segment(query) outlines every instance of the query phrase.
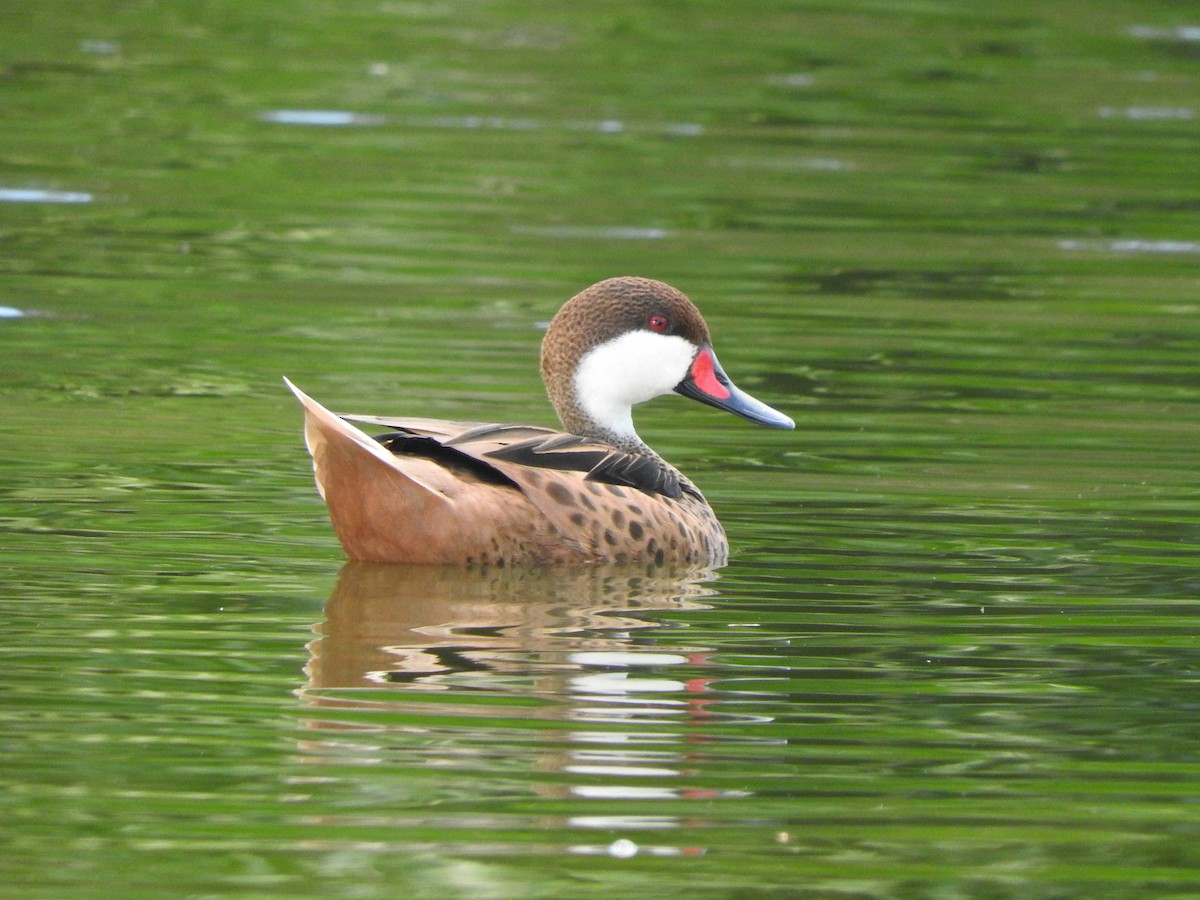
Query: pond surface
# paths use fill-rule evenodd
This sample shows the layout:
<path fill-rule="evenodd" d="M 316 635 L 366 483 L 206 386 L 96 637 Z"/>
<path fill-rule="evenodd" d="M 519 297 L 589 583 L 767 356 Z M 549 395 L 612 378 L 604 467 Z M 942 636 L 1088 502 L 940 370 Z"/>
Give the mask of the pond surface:
<path fill-rule="evenodd" d="M 0 32 L 0 655 L 0 894 L 15 896 L 646 897 L 1196 897 L 1200 892 L 1200 28 L 1190 4 L 921 2 L 616 4 L 339 2 L 74 5 L 48 0 Z M 346 565 L 315 493 L 285 375 L 335 409 L 551 424 L 535 365 L 541 325 L 569 295 L 606 276 L 637 273 L 675 283 L 705 310 L 722 360 L 736 382 L 798 420 L 793 434 L 764 430 L 674 398 L 651 403 L 637 416 L 642 435 L 704 488 L 730 532 L 732 563 L 720 571 L 493 571 Z"/>

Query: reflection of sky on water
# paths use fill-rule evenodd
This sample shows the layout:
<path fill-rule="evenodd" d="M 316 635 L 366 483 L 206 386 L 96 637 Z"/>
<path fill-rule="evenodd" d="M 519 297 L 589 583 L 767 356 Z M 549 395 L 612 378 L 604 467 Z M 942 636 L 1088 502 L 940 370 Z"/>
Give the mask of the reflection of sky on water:
<path fill-rule="evenodd" d="M 78 204 L 92 203 L 93 198 L 92 194 L 80 191 L 66 191 L 26 187 L 20 188 L 14 188 L 0 187 L 0 202 L 19 203 Z"/>
<path fill-rule="evenodd" d="M 645 132 L 661 134 L 672 137 L 698 137 L 704 135 L 704 126 L 698 123 L 688 122 L 643 125 L 618 119 L 549 121 L 517 117 L 469 115 L 455 116 L 386 116 L 343 110 L 317 109 L 274 109 L 261 112 L 258 119 L 267 123 L 293 126 L 328 127 L 376 126 L 388 124 L 403 128 L 445 130 L 520 131 L 524 132 L 557 131 L 594 132 L 604 134 L 620 134 L 628 132 Z"/>

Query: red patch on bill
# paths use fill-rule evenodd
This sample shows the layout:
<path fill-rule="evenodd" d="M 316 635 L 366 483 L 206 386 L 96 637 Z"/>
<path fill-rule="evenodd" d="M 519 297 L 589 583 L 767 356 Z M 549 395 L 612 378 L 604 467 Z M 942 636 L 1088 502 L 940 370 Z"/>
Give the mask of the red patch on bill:
<path fill-rule="evenodd" d="M 727 399 L 731 396 L 730 391 L 720 382 L 715 373 L 716 366 L 714 357 L 710 350 L 704 349 L 697 356 L 692 365 L 690 374 L 692 379 L 702 392 L 711 397 L 722 400 Z"/>

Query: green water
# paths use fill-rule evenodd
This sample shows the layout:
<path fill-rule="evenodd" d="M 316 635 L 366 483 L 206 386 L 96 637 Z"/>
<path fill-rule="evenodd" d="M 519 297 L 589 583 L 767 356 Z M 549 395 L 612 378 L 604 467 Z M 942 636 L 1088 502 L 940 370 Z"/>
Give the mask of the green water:
<path fill-rule="evenodd" d="M 374 2 L 69 4 L 56 0 L 0 11 L 0 305 L 24 314 L 0 319 L 0 896 L 95 897 L 1200 897 L 1200 353 L 1200 15 L 1190 3 L 907 2 L 683 3 Z M 734 558 L 720 573 L 472 572 L 344 565 L 311 479 L 284 373 L 335 409 L 549 424 L 535 363 L 541 322 L 583 285 L 625 272 L 665 279 L 688 292 L 707 314 L 722 362 L 740 385 L 798 419 L 794 434 L 762 430 L 676 398 L 640 410 L 641 434 L 701 485 L 727 526 Z"/>

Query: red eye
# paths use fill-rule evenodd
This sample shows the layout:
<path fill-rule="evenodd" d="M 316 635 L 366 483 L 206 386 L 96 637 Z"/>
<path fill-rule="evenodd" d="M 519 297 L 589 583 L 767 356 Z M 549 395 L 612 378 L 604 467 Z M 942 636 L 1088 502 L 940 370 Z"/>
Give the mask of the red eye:
<path fill-rule="evenodd" d="M 667 331 L 669 325 L 669 321 L 666 316 L 659 314 L 654 314 L 649 317 L 647 324 L 652 331 L 661 333 Z"/>

